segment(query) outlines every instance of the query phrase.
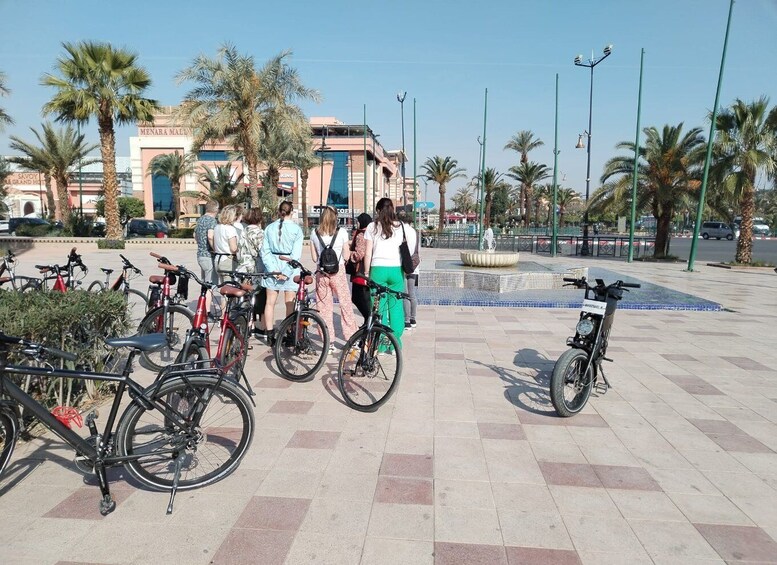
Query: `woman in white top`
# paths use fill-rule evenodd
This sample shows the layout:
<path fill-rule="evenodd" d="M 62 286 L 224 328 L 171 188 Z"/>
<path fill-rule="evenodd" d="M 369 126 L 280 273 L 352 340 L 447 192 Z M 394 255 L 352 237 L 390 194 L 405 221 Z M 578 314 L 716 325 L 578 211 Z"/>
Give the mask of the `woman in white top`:
<path fill-rule="evenodd" d="M 365 232 L 366 248 L 364 265 L 371 279 L 398 292 L 405 292 L 405 276 L 401 266 L 401 258 L 399 248 L 403 241 L 403 226 L 396 216 L 393 202 L 388 198 L 382 198 L 377 202 L 375 219 L 368 227 Z M 401 346 L 401 338 L 405 325 L 403 301 L 389 294 L 380 305 L 384 323 L 388 324 Z"/>
<path fill-rule="evenodd" d="M 238 210 L 236 205 L 230 205 L 223 208 L 218 217 L 218 223 L 214 230 L 214 239 L 213 244 L 215 257 L 214 258 L 214 263 L 216 271 L 219 275 L 219 281 L 223 283 L 223 276 L 220 272 L 227 271 L 234 271 L 237 265 L 237 257 L 239 241 L 239 234 L 234 224 L 238 217 Z"/>
<path fill-rule="evenodd" d="M 320 255 L 325 247 L 331 245 L 339 260 L 339 267 L 336 274 L 326 274 L 319 270 L 316 274 L 316 285 L 317 305 L 319 312 L 326 323 L 332 342 L 335 336 L 333 321 L 333 297 L 337 296 L 340 306 L 340 314 L 344 340 L 348 340 L 357 328 L 355 320 L 349 287 L 345 271 L 345 262 L 350 258 L 349 238 L 346 230 L 337 228 L 337 214 L 333 207 L 326 206 L 322 212 L 320 225 L 311 236 L 311 257 L 318 265 Z M 330 344 L 330 351 L 335 347 Z"/>

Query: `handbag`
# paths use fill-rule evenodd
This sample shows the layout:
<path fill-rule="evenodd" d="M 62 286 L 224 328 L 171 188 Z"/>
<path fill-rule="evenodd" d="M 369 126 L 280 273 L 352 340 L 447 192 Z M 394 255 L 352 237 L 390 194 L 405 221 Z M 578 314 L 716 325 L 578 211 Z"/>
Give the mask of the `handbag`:
<path fill-rule="evenodd" d="M 401 227 L 403 235 L 403 240 L 399 247 L 401 263 L 402 269 L 405 274 L 411 274 L 414 272 L 415 268 L 413 261 L 407 242 L 406 235 L 404 229 L 404 225 L 402 222 Z"/>
<path fill-rule="evenodd" d="M 357 263 L 353 261 L 349 257 L 349 259 L 345 264 L 345 270 L 346 274 L 352 276 L 358 273 Z M 354 236 L 350 246 L 350 252 L 353 253 L 355 249 L 355 243 L 356 237 Z"/>

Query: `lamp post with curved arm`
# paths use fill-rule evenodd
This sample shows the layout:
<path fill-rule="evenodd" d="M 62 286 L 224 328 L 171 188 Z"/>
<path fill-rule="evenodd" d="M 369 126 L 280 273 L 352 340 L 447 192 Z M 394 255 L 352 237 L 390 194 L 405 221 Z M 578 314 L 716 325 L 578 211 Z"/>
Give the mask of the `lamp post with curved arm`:
<path fill-rule="evenodd" d="M 575 66 L 585 67 L 590 69 L 589 113 L 588 128 L 583 134 L 580 134 L 576 148 L 587 148 L 587 165 L 586 176 L 585 209 L 583 223 L 583 241 L 580 252 L 581 256 L 586 256 L 590 254 L 588 234 L 589 221 L 588 208 L 588 202 L 590 189 L 591 147 L 593 79 L 595 66 L 611 55 L 612 51 L 612 45 L 608 45 L 604 48 L 602 57 L 594 58 L 592 53 L 591 58 L 587 61 L 583 61 L 582 55 L 576 56 L 574 60 Z M 583 143 L 583 135 L 587 135 L 587 145 Z"/>

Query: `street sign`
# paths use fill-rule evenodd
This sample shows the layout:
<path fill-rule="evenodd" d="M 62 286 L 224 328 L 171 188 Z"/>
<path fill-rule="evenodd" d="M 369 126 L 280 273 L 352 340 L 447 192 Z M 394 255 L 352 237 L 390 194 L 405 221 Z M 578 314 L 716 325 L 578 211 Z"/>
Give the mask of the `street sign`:
<path fill-rule="evenodd" d="M 415 203 L 416 210 L 417 209 L 426 209 L 430 210 L 434 208 L 435 204 L 433 202 L 429 201 L 420 201 Z"/>

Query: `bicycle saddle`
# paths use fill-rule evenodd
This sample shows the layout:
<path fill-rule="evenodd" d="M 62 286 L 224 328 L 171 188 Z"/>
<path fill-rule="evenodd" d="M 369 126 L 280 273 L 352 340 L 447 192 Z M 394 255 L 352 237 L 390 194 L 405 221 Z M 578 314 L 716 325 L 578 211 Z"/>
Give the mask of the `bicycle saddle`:
<path fill-rule="evenodd" d="M 167 336 L 163 333 L 152 333 L 140 335 L 140 334 L 127 337 L 109 338 L 104 341 L 109 346 L 115 348 L 130 347 L 142 351 L 155 351 L 168 345 Z"/>
<path fill-rule="evenodd" d="M 101 268 L 100 270 L 104 273 L 108 275 L 115 271 L 113 269 Z"/>

